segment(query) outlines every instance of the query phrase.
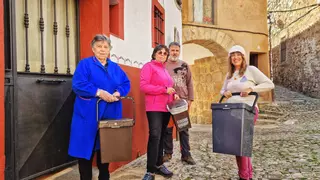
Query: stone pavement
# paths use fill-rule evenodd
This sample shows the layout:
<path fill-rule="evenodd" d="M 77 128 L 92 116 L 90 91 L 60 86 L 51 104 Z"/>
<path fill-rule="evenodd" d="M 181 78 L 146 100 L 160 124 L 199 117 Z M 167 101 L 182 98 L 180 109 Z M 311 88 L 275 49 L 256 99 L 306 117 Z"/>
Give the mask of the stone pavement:
<path fill-rule="evenodd" d="M 253 157 L 254 179 L 320 179 L 320 100 L 307 97 L 295 92 L 288 91 L 287 89 L 277 86 L 275 91 L 276 101 L 274 105 L 265 105 L 260 109 L 264 115 L 261 115 L 261 121 L 257 123 L 255 130 Z M 173 158 L 170 162 L 166 163 L 167 167 L 175 173 L 171 180 L 194 180 L 229 179 L 233 180 L 237 179 L 237 169 L 234 156 L 212 153 L 212 138 L 211 125 L 194 125 L 190 132 L 190 139 L 192 154 L 197 164 L 192 166 L 184 164 L 180 160 L 179 146 L 177 141 L 175 141 Z M 141 180 L 145 172 L 146 159 L 145 155 L 132 162 L 112 173 L 111 180 Z M 54 179 L 68 180 L 79 179 L 76 165 L 69 169 L 68 173 Z M 165 179 L 157 175 L 155 180 L 160 180 Z M 95 169 L 95 175 L 98 175 Z M 272 120 L 268 119 L 269 115 Z"/>
<path fill-rule="evenodd" d="M 320 179 L 320 100 L 310 98 L 294 92 L 288 91 L 287 89 L 277 86 L 275 92 L 276 100 L 276 104 L 264 106 L 261 110 L 274 115 L 280 114 L 279 118 L 273 121 L 277 121 L 273 126 L 269 126 L 258 122 L 255 130 L 253 163 L 254 169 L 254 179 Z M 192 166 L 181 163 L 178 142 L 175 142 L 175 152 L 172 160 L 165 164 L 176 174 L 170 179 L 177 180 L 182 180 L 233 179 L 237 179 L 237 169 L 234 156 L 212 153 L 211 125 L 195 125 L 190 131 L 190 138 L 192 153 L 198 165 Z M 144 156 L 139 159 L 121 168 L 112 174 L 112 179 L 116 180 L 129 179 L 141 179 L 145 171 L 145 167 L 146 157 Z M 160 176 L 155 179 L 163 179 Z"/>

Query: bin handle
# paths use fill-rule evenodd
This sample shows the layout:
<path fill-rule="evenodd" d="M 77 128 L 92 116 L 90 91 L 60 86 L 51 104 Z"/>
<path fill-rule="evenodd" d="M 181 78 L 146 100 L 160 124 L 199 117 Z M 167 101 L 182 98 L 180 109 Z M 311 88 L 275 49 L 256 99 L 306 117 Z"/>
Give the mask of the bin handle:
<path fill-rule="evenodd" d="M 169 105 L 168 107 L 168 103 L 166 106 L 168 111 L 170 110 Z M 183 99 L 182 99 L 184 102 L 188 104 L 187 100 Z"/>
<path fill-rule="evenodd" d="M 132 105 L 133 109 L 132 107 L 133 113 L 133 125 L 135 125 L 135 119 L 136 115 L 135 108 L 135 102 L 133 97 L 129 96 L 120 96 L 122 97 L 117 97 L 119 100 L 128 99 L 132 101 Z M 97 121 L 99 121 L 99 106 L 98 106 L 100 101 L 101 101 L 103 100 L 99 98 L 97 101 L 97 106 L 96 104 L 97 108 L 96 117 Z"/>
<path fill-rule="evenodd" d="M 255 98 L 252 108 L 252 112 L 255 113 L 255 106 L 259 97 L 258 93 L 256 92 L 251 92 L 247 95 L 254 95 L 255 97 Z M 236 92 L 231 94 L 234 96 L 240 96 L 241 93 L 240 92 Z M 220 104 L 225 97 L 223 94 L 219 101 Z"/>

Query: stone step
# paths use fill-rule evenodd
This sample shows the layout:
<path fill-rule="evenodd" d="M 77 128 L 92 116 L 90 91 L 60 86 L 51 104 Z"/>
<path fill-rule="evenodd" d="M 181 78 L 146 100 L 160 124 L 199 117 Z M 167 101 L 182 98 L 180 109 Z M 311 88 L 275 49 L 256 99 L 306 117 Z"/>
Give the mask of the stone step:
<path fill-rule="evenodd" d="M 269 105 L 273 103 L 269 101 L 258 100 L 258 105 L 263 105 L 261 106 L 265 105 Z"/>
<path fill-rule="evenodd" d="M 277 104 L 291 104 L 289 103 L 299 104 L 307 102 L 307 99 L 292 99 L 290 100 L 285 100 L 277 101 Z"/>
<path fill-rule="evenodd" d="M 275 124 L 279 124 L 279 122 L 275 120 L 265 119 L 259 119 L 256 121 L 256 125 L 266 125 Z"/>
<path fill-rule="evenodd" d="M 270 129 L 277 128 L 280 126 L 273 124 L 270 124 L 266 125 L 257 125 L 253 127 L 256 129 Z"/>
<path fill-rule="evenodd" d="M 270 110 L 262 109 L 260 109 L 259 112 L 259 114 L 268 114 L 276 116 L 282 116 L 285 114 L 283 112 Z"/>
<path fill-rule="evenodd" d="M 259 114 L 258 118 L 261 119 L 270 119 L 275 120 L 281 117 L 282 116 L 278 116 L 277 114 L 277 116 L 269 114 Z"/>

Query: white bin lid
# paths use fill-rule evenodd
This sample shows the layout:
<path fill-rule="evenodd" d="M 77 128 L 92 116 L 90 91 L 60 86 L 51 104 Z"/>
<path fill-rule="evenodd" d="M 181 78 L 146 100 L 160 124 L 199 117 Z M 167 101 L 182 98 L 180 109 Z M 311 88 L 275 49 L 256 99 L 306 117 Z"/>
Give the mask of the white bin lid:
<path fill-rule="evenodd" d="M 188 102 L 186 100 L 182 99 L 177 99 L 179 100 L 175 100 L 168 104 L 167 107 L 167 108 L 171 114 L 176 115 L 174 114 L 178 114 L 188 110 Z"/>

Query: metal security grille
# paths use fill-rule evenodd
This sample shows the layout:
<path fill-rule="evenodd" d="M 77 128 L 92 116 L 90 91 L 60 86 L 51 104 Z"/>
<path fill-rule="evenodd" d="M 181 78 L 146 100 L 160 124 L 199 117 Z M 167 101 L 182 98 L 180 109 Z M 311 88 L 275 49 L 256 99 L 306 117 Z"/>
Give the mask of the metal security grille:
<path fill-rule="evenodd" d="M 154 40 L 154 45 L 163 44 L 164 44 L 164 22 L 163 15 L 156 6 L 155 8 L 154 6 L 154 35 L 155 33 Z"/>
<path fill-rule="evenodd" d="M 70 132 L 70 127 L 73 110 L 73 104 L 75 96 L 72 92 L 72 77 L 79 55 L 78 51 L 79 19 L 79 0 L 4 0 L 5 61 L 5 102 L 6 112 L 5 121 L 6 147 L 5 152 L 6 162 L 5 173 L 6 179 L 15 180 L 27 180 L 34 179 L 43 174 L 69 166 L 75 163 L 74 159 L 68 156 L 68 148 Z"/>
<path fill-rule="evenodd" d="M 17 72 L 30 72 L 60 74 L 70 74 L 74 71 L 75 67 L 77 37 L 76 27 L 77 23 L 76 18 L 76 5 L 74 0 L 18 0 L 16 3 L 16 28 L 17 42 L 16 46 L 17 50 Z"/>

